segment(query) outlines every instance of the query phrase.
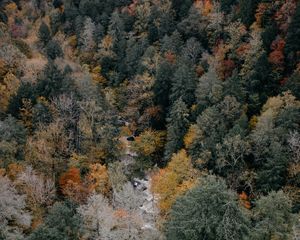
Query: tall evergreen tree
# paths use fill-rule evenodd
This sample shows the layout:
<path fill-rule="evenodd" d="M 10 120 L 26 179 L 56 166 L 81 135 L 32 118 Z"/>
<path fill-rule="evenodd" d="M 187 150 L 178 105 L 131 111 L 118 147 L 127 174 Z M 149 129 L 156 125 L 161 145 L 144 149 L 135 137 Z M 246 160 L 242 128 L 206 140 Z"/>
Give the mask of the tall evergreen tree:
<path fill-rule="evenodd" d="M 45 67 L 42 75 L 41 75 L 39 80 L 36 86 L 36 94 L 39 96 L 43 96 L 47 98 L 51 98 L 52 97 L 57 96 L 62 93 L 72 91 L 73 86 L 72 81 L 69 76 L 60 70 L 59 70 L 57 65 L 52 61 L 49 61 L 47 65 Z"/>
<path fill-rule="evenodd" d="M 172 208 L 169 220 L 166 226 L 167 228 L 167 239 L 173 240 L 234 240 L 248 239 L 249 231 L 249 220 L 245 213 L 240 208 L 238 203 L 236 194 L 230 190 L 228 190 L 224 181 L 223 180 L 219 180 L 214 176 L 209 176 L 201 179 L 199 185 L 192 189 L 184 196 L 178 199 Z"/>
<path fill-rule="evenodd" d="M 285 49 L 285 53 L 287 57 L 288 62 L 288 66 L 290 70 L 299 63 L 300 57 L 299 58 L 300 44 L 300 31 L 299 27 L 300 23 L 300 3 L 298 3 L 297 6 L 296 11 L 289 26 L 286 41 Z"/>
<path fill-rule="evenodd" d="M 175 153 L 183 147 L 183 138 L 187 130 L 188 124 L 189 124 L 188 117 L 189 115 L 187 107 L 182 98 L 179 98 L 173 105 L 170 111 L 170 115 L 167 119 L 167 142 L 165 148 L 165 160 L 168 161 L 171 157 L 173 153 Z"/>
<path fill-rule="evenodd" d="M 48 26 L 45 22 L 42 22 L 39 28 L 39 30 L 38 35 L 41 42 L 45 45 L 51 40 L 51 34 L 50 30 Z"/>
<path fill-rule="evenodd" d="M 172 79 L 174 69 L 174 65 L 166 60 L 165 60 L 160 63 L 156 72 L 156 80 L 153 87 L 155 104 L 160 105 L 165 113 L 169 106 L 169 97 Z"/>
<path fill-rule="evenodd" d="M 171 89 L 170 100 L 172 102 L 174 102 L 181 97 L 184 102 L 189 106 L 190 106 L 194 103 L 195 97 L 196 80 L 197 80 L 196 74 L 193 68 L 189 66 L 186 63 L 182 62 L 178 64 L 178 68 L 174 74 L 174 76 Z"/>

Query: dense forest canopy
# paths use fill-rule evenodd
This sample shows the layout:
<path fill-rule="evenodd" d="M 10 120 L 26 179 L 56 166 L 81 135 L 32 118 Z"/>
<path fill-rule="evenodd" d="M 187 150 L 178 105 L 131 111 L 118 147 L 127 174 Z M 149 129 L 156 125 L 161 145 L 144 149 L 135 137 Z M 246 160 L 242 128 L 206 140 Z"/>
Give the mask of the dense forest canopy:
<path fill-rule="evenodd" d="M 1 0 L 0 5 L 0 240 L 101 240 L 186 240 L 292 240 L 300 239 L 300 1 L 295 0 Z"/>

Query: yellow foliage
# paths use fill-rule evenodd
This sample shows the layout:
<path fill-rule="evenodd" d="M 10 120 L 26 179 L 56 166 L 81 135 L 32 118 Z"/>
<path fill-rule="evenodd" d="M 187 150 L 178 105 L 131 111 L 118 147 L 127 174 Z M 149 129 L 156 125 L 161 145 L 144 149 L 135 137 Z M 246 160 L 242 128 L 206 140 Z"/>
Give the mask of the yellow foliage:
<path fill-rule="evenodd" d="M 72 48 L 76 48 L 77 44 L 77 39 L 76 35 L 71 36 L 68 40 L 69 44 Z"/>
<path fill-rule="evenodd" d="M 107 79 L 106 81 L 105 77 L 102 76 L 101 71 L 101 69 L 102 71 L 101 66 L 96 66 L 98 67 L 93 68 L 91 73 L 93 81 L 97 82 L 98 83 L 103 84 L 107 82 Z"/>
<path fill-rule="evenodd" d="M 143 132 L 139 137 L 137 137 L 135 142 L 133 142 L 132 146 L 134 150 L 135 151 L 142 154 L 142 155 L 149 156 L 154 153 L 160 150 L 164 147 L 164 141 L 166 133 L 163 131 L 156 131 L 149 129 Z"/>
<path fill-rule="evenodd" d="M 250 120 L 249 123 L 250 129 L 255 129 L 257 122 L 258 121 L 257 116 L 254 115 Z"/>
<path fill-rule="evenodd" d="M 158 196 L 158 206 L 161 211 L 162 216 L 166 215 L 178 196 L 185 193 L 189 189 L 195 185 L 200 174 L 198 170 L 194 169 L 192 165 L 191 158 L 187 154 L 184 149 L 175 154 L 174 154 L 171 160 L 165 169 L 160 169 L 157 173 L 152 176 L 151 183 L 151 189 L 154 194 Z"/>
<path fill-rule="evenodd" d="M 4 78 L 2 83 L 0 83 L 0 110 L 4 111 L 6 110 L 9 103 L 9 99 L 10 99 L 12 95 L 14 95 L 17 91 L 19 87 L 20 83 L 19 79 L 15 77 L 15 75 L 11 73 L 7 73 Z M 0 64 L 1 65 L 1 62 Z M 0 67 L 1 69 L 1 66 Z"/>
<path fill-rule="evenodd" d="M 11 3 L 10 3 L 5 6 L 5 10 L 9 13 L 11 13 L 17 10 L 17 5 L 13 2 Z"/>
<path fill-rule="evenodd" d="M 192 125 L 191 125 L 187 133 L 184 138 L 184 143 L 186 148 L 189 148 L 194 141 L 197 135 L 197 128 L 195 124 L 194 124 Z"/>
<path fill-rule="evenodd" d="M 109 194 L 111 190 L 111 186 L 107 169 L 108 168 L 104 165 L 103 165 L 96 163 L 98 164 L 92 164 L 90 167 L 90 172 L 88 176 L 87 175 L 87 180 L 89 184 L 89 187 L 91 191 L 95 190 L 97 192 L 102 194 L 106 196 L 109 195 Z"/>

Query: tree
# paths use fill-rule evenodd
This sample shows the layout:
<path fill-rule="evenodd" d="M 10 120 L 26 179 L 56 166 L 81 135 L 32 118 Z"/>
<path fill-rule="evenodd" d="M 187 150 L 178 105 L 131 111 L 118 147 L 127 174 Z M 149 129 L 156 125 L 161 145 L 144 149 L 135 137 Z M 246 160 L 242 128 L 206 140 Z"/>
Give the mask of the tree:
<path fill-rule="evenodd" d="M 257 200 L 256 205 L 254 212 L 255 226 L 253 234 L 253 239 L 290 239 L 292 236 L 292 229 L 295 222 L 294 216 L 291 211 L 291 203 L 287 196 L 281 191 L 277 192 L 271 191 L 267 196 L 263 196 Z"/>
<path fill-rule="evenodd" d="M 65 92 L 69 92 L 72 88 L 72 83 L 73 85 L 72 79 L 70 79 L 69 75 L 61 71 L 58 67 L 53 61 L 49 61 L 47 65 L 45 67 L 42 74 L 40 75 L 39 80 L 36 86 L 36 93 L 38 96 L 42 96 L 46 98 L 47 99 L 57 96 Z"/>
<path fill-rule="evenodd" d="M 168 214 L 171 207 L 177 197 L 185 193 L 189 189 L 195 185 L 197 181 L 197 177 L 199 176 L 199 172 L 193 168 L 191 158 L 187 154 L 186 150 L 182 150 L 177 153 L 173 154 L 172 158 L 166 167 L 166 168 L 160 170 L 152 176 L 151 181 L 151 189 L 154 194 L 158 197 L 158 208 L 159 206 L 161 216 L 165 217 Z"/>
<path fill-rule="evenodd" d="M 94 164 L 90 165 L 90 171 L 87 177 L 87 180 L 89 184 L 89 188 L 92 190 L 94 190 L 98 193 L 102 194 L 105 196 L 109 196 L 111 189 L 111 185 L 108 173 L 107 167 L 98 163 L 99 164 Z"/>
<path fill-rule="evenodd" d="M 173 79 L 171 88 L 170 99 L 171 103 L 173 103 L 180 98 L 189 106 L 190 106 L 194 103 L 195 97 L 195 93 L 194 93 L 196 86 L 196 75 L 195 71 L 191 67 L 184 63 L 180 63 L 176 71 L 175 71 Z"/>
<path fill-rule="evenodd" d="M 62 193 L 74 202 L 79 203 L 85 202 L 90 193 L 90 190 L 87 185 L 82 181 L 80 173 L 80 169 L 73 167 L 61 175 L 59 179 L 59 183 Z"/>
<path fill-rule="evenodd" d="M 28 240 L 34 240 L 47 239 L 56 240 L 60 239 L 73 240 L 80 240 L 80 231 L 81 219 L 77 213 L 74 204 L 67 202 L 56 202 L 51 208 L 48 214 L 45 219 L 44 223 L 37 228 L 29 235 Z"/>
<path fill-rule="evenodd" d="M 82 49 L 85 51 L 91 51 L 96 46 L 94 38 L 95 31 L 96 29 L 95 25 L 91 19 L 92 18 L 87 17 L 84 23 L 83 32 L 81 36 L 81 41 L 80 41 L 82 45 Z"/>
<path fill-rule="evenodd" d="M 167 161 L 171 158 L 172 154 L 177 152 L 177 151 L 183 147 L 183 138 L 187 131 L 189 120 L 188 121 L 189 112 L 186 105 L 182 99 L 183 98 L 179 98 L 172 106 L 170 111 L 170 115 L 167 119 L 167 141 L 166 143 L 164 156 L 166 161 Z"/>
<path fill-rule="evenodd" d="M 52 203 L 55 196 L 55 186 L 54 182 L 50 179 L 48 179 L 41 175 L 39 175 L 33 170 L 31 166 L 28 166 L 24 171 L 19 174 L 18 175 L 16 181 L 18 187 L 21 187 L 22 191 L 26 194 L 26 198 L 27 202 L 31 207 L 33 210 L 37 210 L 38 206 L 39 207 L 49 206 Z"/>
<path fill-rule="evenodd" d="M 207 107 L 217 103 L 222 99 L 223 95 L 223 85 L 224 85 L 218 77 L 216 71 L 214 67 L 210 65 L 208 72 L 201 76 L 198 83 L 196 90 L 197 102 L 198 106 L 201 110 L 207 108 Z"/>
<path fill-rule="evenodd" d="M 38 33 L 40 41 L 42 42 L 44 46 L 51 40 L 51 35 L 50 30 L 48 26 L 45 22 L 42 22 L 39 28 L 39 33 Z"/>
<path fill-rule="evenodd" d="M 167 110 L 170 104 L 169 101 L 169 96 L 172 79 L 174 68 L 174 66 L 170 63 L 168 61 L 164 60 L 159 64 L 157 69 L 156 72 L 156 79 L 154 83 L 153 89 L 154 93 L 154 100 L 155 104 L 160 105 L 165 113 L 166 109 Z"/>
<path fill-rule="evenodd" d="M 17 160 L 22 160 L 24 157 L 24 145 L 26 141 L 26 131 L 23 125 L 19 123 L 18 123 L 16 119 L 9 115 L 9 116 L 2 121 L 0 121 L 0 146 L 1 144 L 0 151 L 0 163 L 1 167 L 6 167 L 11 163 Z"/>
<path fill-rule="evenodd" d="M 254 22 L 255 18 L 255 12 L 257 5 L 259 1 L 257 0 L 239 0 L 240 9 L 239 16 L 244 24 L 248 27 Z"/>
<path fill-rule="evenodd" d="M 289 26 L 287 35 L 286 39 L 285 52 L 286 55 L 288 60 L 288 65 L 289 69 L 292 69 L 299 61 L 299 53 L 300 49 L 299 44 L 300 46 L 299 38 L 300 40 L 300 34 L 298 26 L 299 26 L 300 20 L 300 5 L 298 2 L 297 6 L 296 11 Z"/>
<path fill-rule="evenodd" d="M 222 239 L 226 240 L 233 239 L 247 239 L 249 232 L 249 220 L 247 216 L 239 207 L 236 194 L 230 190 L 228 190 L 224 181 L 213 176 L 208 175 L 200 180 L 198 185 L 190 190 L 183 196 L 178 198 L 171 210 L 170 218 L 166 225 L 167 231 L 167 239 L 174 240 L 178 239 L 182 240 L 186 239 L 190 240 L 203 239 L 209 240 Z"/>
<path fill-rule="evenodd" d="M 5 239 L 9 240 L 18 239 L 22 239 L 22 231 L 25 229 L 30 227 L 31 219 L 31 215 L 25 210 L 26 206 L 25 200 L 26 196 L 24 195 L 19 195 L 16 190 L 12 182 L 6 177 L 0 176 L 0 213 L 1 211 L 0 218 L 0 239 Z"/>
<path fill-rule="evenodd" d="M 82 205 L 77 208 L 78 213 L 80 214 L 83 220 L 83 225 L 84 237 L 91 239 L 112 239 L 112 232 L 116 225 L 116 218 L 114 214 L 113 208 L 109 205 L 108 200 L 100 194 L 92 194 L 88 199 L 86 204 Z"/>
<path fill-rule="evenodd" d="M 181 19 L 187 16 L 188 12 L 191 7 L 193 3 L 193 1 L 191 0 L 186 0 L 182 1 L 178 0 L 172 0 L 172 6 L 174 9 L 177 15 L 177 18 L 180 19 Z"/>
<path fill-rule="evenodd" d="M 54 60 L 59 57 L 63 57 L 63 52 L 60 46 L 57 41 L 52 40 L 48 42 L 46 46 L 46 51 L 47 57 L 51 59 L 52 60 Z"/>

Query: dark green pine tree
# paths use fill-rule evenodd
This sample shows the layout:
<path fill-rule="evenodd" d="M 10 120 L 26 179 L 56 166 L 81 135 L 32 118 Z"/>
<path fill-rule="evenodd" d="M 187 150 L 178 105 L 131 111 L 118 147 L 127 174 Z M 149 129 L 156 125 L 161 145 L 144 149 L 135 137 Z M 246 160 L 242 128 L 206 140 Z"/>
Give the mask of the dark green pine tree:
<path fill-rule="evenodd" d="M 177 19 L 181 19 L 185 17 L 188 14 L 189 10 L 193 4 L 193 0 L 172 0 L 172 6 L 175 11 L 177 15 Z"/>
<path fill-rule="evenodd" d="M 43 96 L 49 99 L 51 98 L 59 95 L 66 92 L 71 92 L 74 88 L 72 79 L 71 79 L 67 73 L 61 71 L 58 67 L 53 61 L 49 61 L 44 70 L 43 73 L 39 78 L 39 80 L 36 86 L 36 95 L 39 96 Z"/>
<path fill-rule="evenodd" d="M 230 12 L 230 11 L 232 7 L 232 5 L 233 5 L 238 1 L 236 0 L 221 0 L 220 3 L 221 10 L 227 13 Z"/>
<path fill-rule="evenodd" d="M 185 195 L 177 199 L 171 210 L 170 218 L 166 225 L 167 234 L 167 240 L 238 240 L 249 239 L 249 224 L 250 222 L 246 214 L 240 209 L 236 194 L 232 191 L 227 189 L 225 181 L 219 180 L 214 176 L 208 176 L 200 180 L 201 184 L 200 184 L 191 190 Z"/>
<path fill-rule="evenodd" d="M 7 114 L 8 113 L 15 117 L 19 119 L 20 117 L 20 111 L 23 106 L 23 99 L 27 99 L 31 100 L 31 104 L 35 104 L 36 96 L 35 87 L 30 83 L 22 82 L 16 94 L 10 98 L 9 103 L 7 110 Z"/>
<path fill-rule="evenodd" d="M 47 57 L 51 59 L 52 60 L 54 60 L 59 57 L 63 57 L 63 52 L 60 46 L 57 41 L 55 41 L 51 40 L 51 42 L 50 40 L 46 47 L 46 51 Z"/>
<path fill-rule="evenodd" d="M 246 25 L 248 27 L 254 22 L 255 18 L 255 13 L 259 0 L 239 0 L 240 11 L 239 16 L 241 19 L 242 23 Z"/>
<path fill-rule="evenodd" d="M 42 22 L 39 29 L 38 35 L 40 40 L 43 44 L 45 46 L 51 39 L 51 34 L 50 30 L 48 26 L 45 22 Z"/>
<path fill-rule="evenodd" d="M 171 108 L 169 118 L 167 118 L 167 142 L 165 148 L 165 159 L 167 162 L 171 158 L 173 153 L 175 153 L 183 147 L 183 139 L 185 134 L 186 134 L 189 123 L 188 119 L 189 113 L 186 105 L 182 99 L 183 98 L 179 98 L 173 105 Z"/>
<path fill-rule="evenodd" d="M 174 75 L 171 90 L 170 99 L 171 103 L 173 103 L 178 99 L 181 97 L 184 102 L 189 106 L 190 106 L 194 103 L 195 99 L 195 93 L 197 78 L 196 74 L 193 68 L 183 62 L 178 64 L 178 67 Z"/>
<path fill-rule="evenodd" d="M 273 190 L 277 191 L 285 184 L 286 180 L 287 169 L 288 163 L 288 158 L 286 153 L 283 147 L 280 143 L 276 142 L 272 142 L 268 150 L 269 153 L 265 160 L 262 167 L 257 171 L 257 188 L 264 193 L 267 193 Z"/>
<path fill-rule="evenodd" d="M 155 104 L 161 106 L 163 111 L 166 112 L 169 106 L 169 97 L 172 79 L 174 72 L 174 65 L 169 62 L 165 60 L 160 63 L 160 64 L 156 72 L 156 80 L 154 84 L 153 91 L 154 89 L 154 100 Z"/>
<path fill-rule="evenodd" d="M 300 58 L 299 56 L 300 46 L 300 27 L 299 29 L 300 21 L 300 3 L 298 3 L 297 6 L 296 11 L 292 19 L 292 22 L 290 23 L 286 39 L 285 52 L 288 62 L 288 66 L 290 70 L 294 68 L 299 62 Z"/>
<path fill-rule="evenodd" d="M 70 240 L 75 240 L 80 239 L 79 236 L 81 220 L 80 216 L 76 214 L 76 209 L 74 204 L 66 202 L 62 203 L 56 202 L 50 210 L 49 214 L 46 217 L 45 222 L 32 232 L 32 234 L 26 239 L 31 240 L 39 240 L 43 239 L 56 240 L 63 240 L 61 239 Z"/>

